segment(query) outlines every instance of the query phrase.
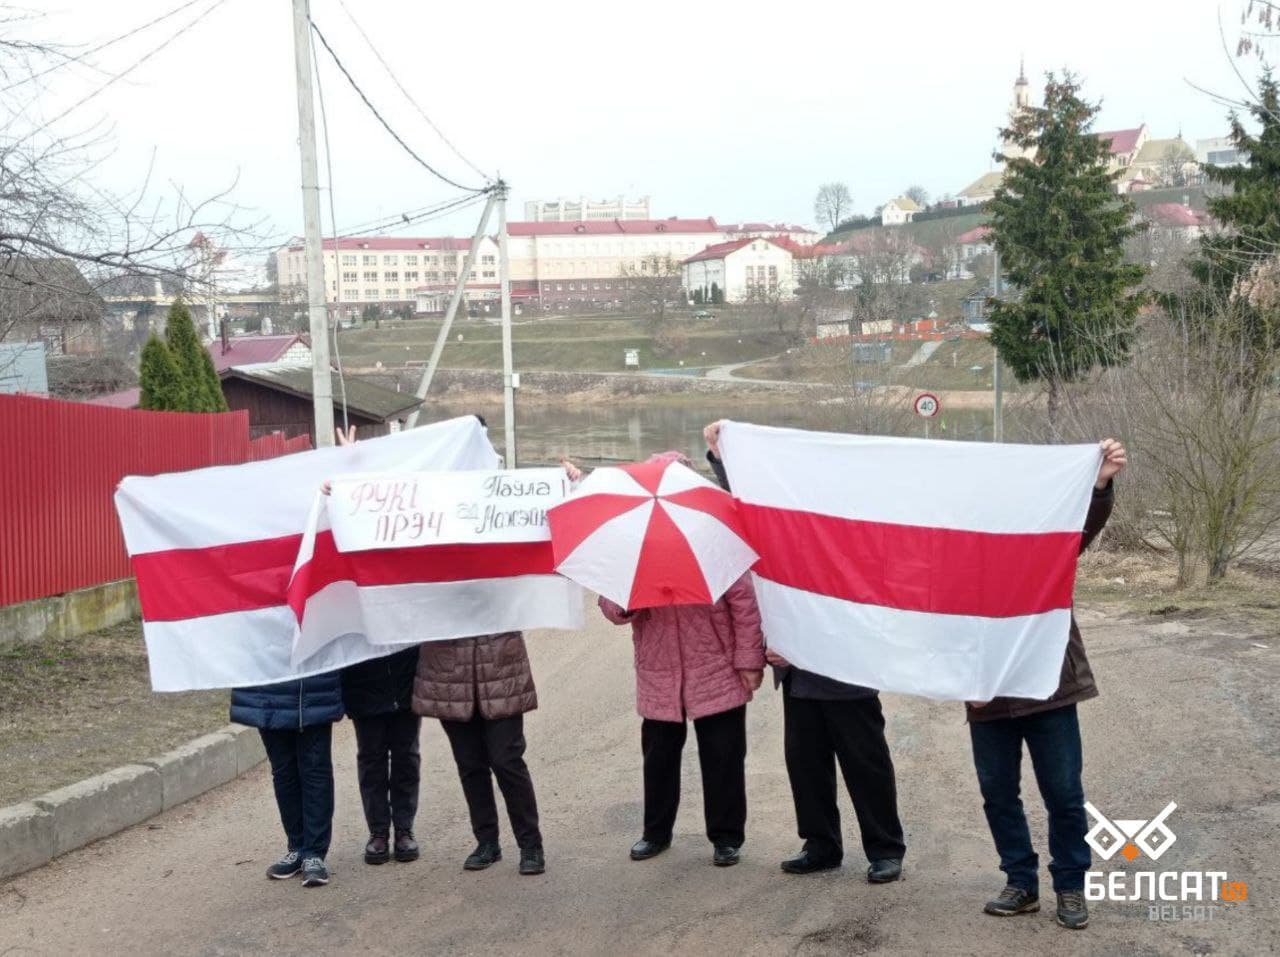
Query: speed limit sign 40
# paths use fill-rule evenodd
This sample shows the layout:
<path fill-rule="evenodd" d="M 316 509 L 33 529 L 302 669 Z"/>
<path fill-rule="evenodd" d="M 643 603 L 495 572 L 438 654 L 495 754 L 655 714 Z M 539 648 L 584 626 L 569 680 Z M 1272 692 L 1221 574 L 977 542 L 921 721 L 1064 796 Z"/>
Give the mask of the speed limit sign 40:
<path fill-rule="evenodd" d="M 914 406 L 914 410 L 917 415 L 926 419 L 936 417 L 940 411 L 940 402 L 936 395 L 929 393 L 922 393 L 915 399 Z"/>

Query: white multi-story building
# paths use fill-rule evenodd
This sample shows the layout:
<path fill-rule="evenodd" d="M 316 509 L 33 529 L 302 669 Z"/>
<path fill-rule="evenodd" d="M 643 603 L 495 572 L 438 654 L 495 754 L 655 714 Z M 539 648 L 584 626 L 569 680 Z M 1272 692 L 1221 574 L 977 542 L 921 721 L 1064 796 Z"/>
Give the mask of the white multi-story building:
<path fill-rule="evenodd" d="M 561 198 L 553 201 L 534 200 L 525 203 L 525 219 L 534 222 L 565 222 L 611 220 L 646 220 L 650 218 L 650 197 L 628 200 L 621 196 L 611 200 L 590 200 L 581 196 L 576 199 Z"/>
<path fill-rule="evenodd" d="M 426 238 L 389 236 L 342 238 L 323 241 L 325 297 L 332 311 L 341 303 L 341 312 L 348 316 L 358 315 L 369 303 L 391 308 L 410 305 L 419 311 L 439 311 L 441 297 L 447 302 L 465 260 L 471 241 L 463 238 L 439 237 Z M 467 301 L 498 299 L 498 246 L 491 237 L 483 237 L 464 291 Z M 292 245 L 277 251 L 278 282 L 282 289 L 306 290 L 306 263 L 303 245 Z"/>
<path fill-rule="evenodd" d="M 719 299 L 731 303 L 747 301 L 758 296 L 788 298 L 794 295 L 793 254 L 786 246 L 770 239 L 741 238 L 711 246 L 685 259 L 682 263 L 682 281 L 687 293 L 701 292 L 700 298 L 707 303 Z"/>

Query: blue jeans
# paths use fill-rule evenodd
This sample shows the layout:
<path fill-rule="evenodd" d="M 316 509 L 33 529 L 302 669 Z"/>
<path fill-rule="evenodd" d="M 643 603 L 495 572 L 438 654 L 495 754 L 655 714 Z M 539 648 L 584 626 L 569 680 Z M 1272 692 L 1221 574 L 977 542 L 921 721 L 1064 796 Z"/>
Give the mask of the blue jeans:
<path fill-rule="evenodd" d="M 334 782 L 331 755 L 332 724 L 325 723 L 300 730 L 259 730 L 272 770 L 272 778 L 278 808 L 290 851 L 298 851 L 304 858 L 312 856 L 325 857 L 330 846 L 334 808 Z"/>
<path fill-rule="evenodd" d="M 1050 869 L 1055 891 L 1081 890 L 1092 858 L 1085 836 L 1088 830 L 1082 782 L 1082 747 L 1075 704 L 1026 716 L 970 723 L 973 753 L 986 816 L 1008 884 L 1038 894 L 1039 869 L 1020 795 L 1022 747 L 1025 740 L 1041 796 L 1048 813 Z"/>

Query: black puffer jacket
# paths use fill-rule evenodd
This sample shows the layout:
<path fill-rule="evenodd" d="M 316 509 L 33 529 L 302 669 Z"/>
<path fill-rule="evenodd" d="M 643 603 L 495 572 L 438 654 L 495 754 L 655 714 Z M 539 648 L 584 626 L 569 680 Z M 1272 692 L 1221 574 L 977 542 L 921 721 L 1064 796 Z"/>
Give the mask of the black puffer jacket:
<path fill-rule="evenodd" d="M 347 715 L 355 719 L 373 717 L 410 709 L 420 647 L 413 645 L 386 656 L 369 660 L 348 666 L 341 671 L 342 697 Z"/>
<path fill-rule="evenodd" d="M 338 721 L 344 716 L 339 676 L 336 671 L 270 685 L 236 688 L 231 691 L 230 721 L 266 730 L 297 730 Z"/>

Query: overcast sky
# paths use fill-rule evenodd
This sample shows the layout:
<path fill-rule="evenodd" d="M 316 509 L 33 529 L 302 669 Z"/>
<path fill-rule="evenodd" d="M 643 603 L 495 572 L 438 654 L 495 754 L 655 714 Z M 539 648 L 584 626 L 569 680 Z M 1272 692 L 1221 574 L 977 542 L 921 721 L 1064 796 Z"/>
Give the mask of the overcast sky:
<path fill-rule="evenodd" d="M 867 212 L 915 182 L 936 196 L 957 191 L 986 169 L 1022 55 L 1037 94 L 1045 71 L 1066 66 L 1080 74 L 1088 97 L 1103 100 L 1099 129 L 1149 124 L 1153 136 L 1208 137 L 1226 132 L 1225 109 L 1187 83 L 1234 94 L 1240 89 L 1219 38 L 1219 13 L 1233 44 L 1242 0 L 1167 0 L 1157 5 L 1095 0 L 1050 3 L 1021 0 L 742 3 L 696 0 L 611 3 L 563 1 L 467 3 L 344 0 L 406 87 L 463 153 L 486 171 L 500 171 L 513 187 L 512 218 L 521 218 L 524 199 L 578 196 L 650 195 L 654 214 L 813 222 L 813 196 L 820 182 L 846 181 L 859 211 Z M 98 184 L 120 192 L 136 187 L 154 150 L 158 183 L 178 183 L 190 194 L 209 193 L 237 180 L 236 199 L 268 216 L 279 234 L 302 229 L 290 0 L 227 0 L 124 80 L 61 121 L 68 130 L 105 116 L 114 124 L 115 154 L 94 175 Z M 321 78 L 330 120 L 337 219 L 344 227 L 458 195 L 404 156 L 321 52 Z M 337 0 L 313 0 L 312 15 L 379 110 L 418 152 L 457 181 L 472 184 L 479 178 L 441 142 L 394 87 Z M 29 32 L 89 47 L 177 6 L 180 0 L 34 0 L 49 13 Z M 103 83 L 103 73 L 77 68 L 53 73 L 30 115 L 51 117 Z M 126 67 L 208 6 L 200 5 L 93 58 L 109 75 Z M 474 213 L 410 230 L 430 234 L 468 231 Z"/>

